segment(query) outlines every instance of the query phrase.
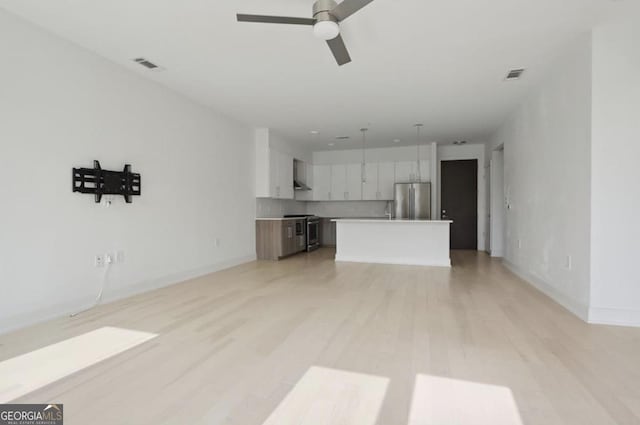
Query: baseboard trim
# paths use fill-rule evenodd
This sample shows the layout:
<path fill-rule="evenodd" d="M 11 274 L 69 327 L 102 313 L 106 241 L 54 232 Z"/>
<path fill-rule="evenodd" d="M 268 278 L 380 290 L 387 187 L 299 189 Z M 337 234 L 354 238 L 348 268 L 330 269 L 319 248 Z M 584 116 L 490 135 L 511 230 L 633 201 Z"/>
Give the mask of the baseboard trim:
<path fill-rule="evenodd" d="M 501 260 L 506 268 L 526 282 L 538 290 L 546 295 L 554 301 L 585 322 L 589 322 L 589 307 L 578 302 L 570 298 L 558 291 L 551 285 L 541 279 L 526 272 L 514 264 L 505 259 Z"/>
<path fill-rule="evenodd" d="M 256 260 L 256 254 L 228 259 L 199 268 L 176 273 L 140 282 L 136 284 L 106 292 L 104 298 L 105 304 L 146 292 L 177 284 L 192 279 L 243 264 L 251 262 Z M 70 315 L 91 307 L 87 297 L 73 299 L 68 302 L 55 305 L 47 308 L 29 312 L 25 314 L 4 319 L 0 326 L 0 335 L 58 318 Z"/>
<path fill-rule="evenodd" d="M 594 324 L 635 327 L 640 327 L 640 311 L 636 310 L 615 309 L 611 308 L 591 307 L 589 310 L 589 315 L 588 322 Z"/>
<path fill-rule="evenodd" d="M 132 285 L 112 291 L 106 294 L 104 298 L 105 302 L 111 302 L 136 295 L 153 290 L 169 286 L 199 277 L 243 264 L 257 260 L 255 255 L 237 257 L 219 262 L 199 268 L 172 274 L 140 282 L 134 285 Z"/>
<path fill-rule="evenodd" d="M 377 257 L 342 256 L 337 254 L 334 261 L 339 262 L 369 263 L 381 264 L 398 265 L 420 266 L 443 267 L 451 267 L 451 263 L 450 260 L 446 261 L 426 261 L 423 259 L 408 259 L 398 260 L 393 258 Z"/>

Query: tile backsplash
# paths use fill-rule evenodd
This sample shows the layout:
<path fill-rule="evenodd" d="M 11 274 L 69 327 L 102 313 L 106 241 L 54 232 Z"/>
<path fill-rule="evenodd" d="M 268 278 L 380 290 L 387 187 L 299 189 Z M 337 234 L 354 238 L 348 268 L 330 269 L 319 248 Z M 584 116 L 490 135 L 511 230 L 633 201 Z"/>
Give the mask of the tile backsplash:
<path fill-rule="evenodd" d="M 285 215 L 298 214 L 307 214 L 306 202 L 304 202 L 293 200 L 285 200 L 265 198 L 256 198 L 256 217 L 265 218 L 272 218 L 281 217 Z"/>
<path fill-rule="evenodd" d="M 338 202 L 334 201 L 330 202 L 308 202 L 292 200 L 283 200 L 264 198 L 256 198 L 256 217 L 268 218 L 281 217 L 285 215 L 298 214 L 313 214 L 322 217 L 384 217 L 387 209 L 393 207 L 386 201 L 360 201 Z"/>
<path fill-rule="evenodd" d="M 307 202 L 307 213 L 316 215 L 322 217 L 339 217 L 343 218 L 356 217 L 360 218 L 375 217 L 384 217 L 388 207 L 388 201 L 352 201 L 346 202 L 332 201 L 330 202 Z"/>

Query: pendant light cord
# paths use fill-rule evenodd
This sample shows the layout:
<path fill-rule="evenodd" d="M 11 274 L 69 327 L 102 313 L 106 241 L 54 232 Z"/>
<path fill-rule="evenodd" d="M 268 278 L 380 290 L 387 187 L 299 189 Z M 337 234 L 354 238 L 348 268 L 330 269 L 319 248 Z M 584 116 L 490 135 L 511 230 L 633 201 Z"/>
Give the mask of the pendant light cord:
<path fill-rule="evenodd" d="M 421 129 L 423 125 L 424 124 L 415 124 L 416 130 L 417 128 L 416 142 L 417 156 L 416 160 L 417 172 L 417 177 L 418 183 L 422 181 L 421 175 L 420 158 L 420 139 Z"/>
<path fill-rule="evenodd" d="M 363 128 L 361 129 L 362 135 L 362 152 L 361 179 L 362 183 L 366 183 L 366 174 L 365 170 L 366 164 L 365 151 L 366 137 L 366 133 L 368 130 L 367 128 Z"/>

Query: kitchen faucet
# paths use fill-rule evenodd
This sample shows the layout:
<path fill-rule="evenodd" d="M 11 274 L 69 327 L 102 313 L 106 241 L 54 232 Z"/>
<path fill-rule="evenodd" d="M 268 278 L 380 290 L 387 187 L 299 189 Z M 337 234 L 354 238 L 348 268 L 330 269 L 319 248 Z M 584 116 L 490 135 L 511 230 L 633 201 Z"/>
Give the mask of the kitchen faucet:
<path fill-rule="evenodd" d="M 392 219 L 391 202 L 389 200 L 387 203 L 387 206 L 385 210 L 385 216 L 387 216 L 389 220 L 393 220 Z"/>

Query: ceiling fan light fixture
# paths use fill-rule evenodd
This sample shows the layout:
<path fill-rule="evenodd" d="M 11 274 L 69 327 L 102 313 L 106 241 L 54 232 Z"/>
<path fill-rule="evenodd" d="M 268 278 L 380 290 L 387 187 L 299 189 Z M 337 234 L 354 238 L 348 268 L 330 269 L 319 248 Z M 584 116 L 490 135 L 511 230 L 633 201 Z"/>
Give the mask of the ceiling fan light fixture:
<path fill-rule="evenodd" d="M 317 38 L 324 40 L 332 40 L 336 38 L 340 34 L 340 30 L 339 25 L 335 22 L 331 20 L 323 20 L 316 23 L 313 28 L 314 34 Z"/>

